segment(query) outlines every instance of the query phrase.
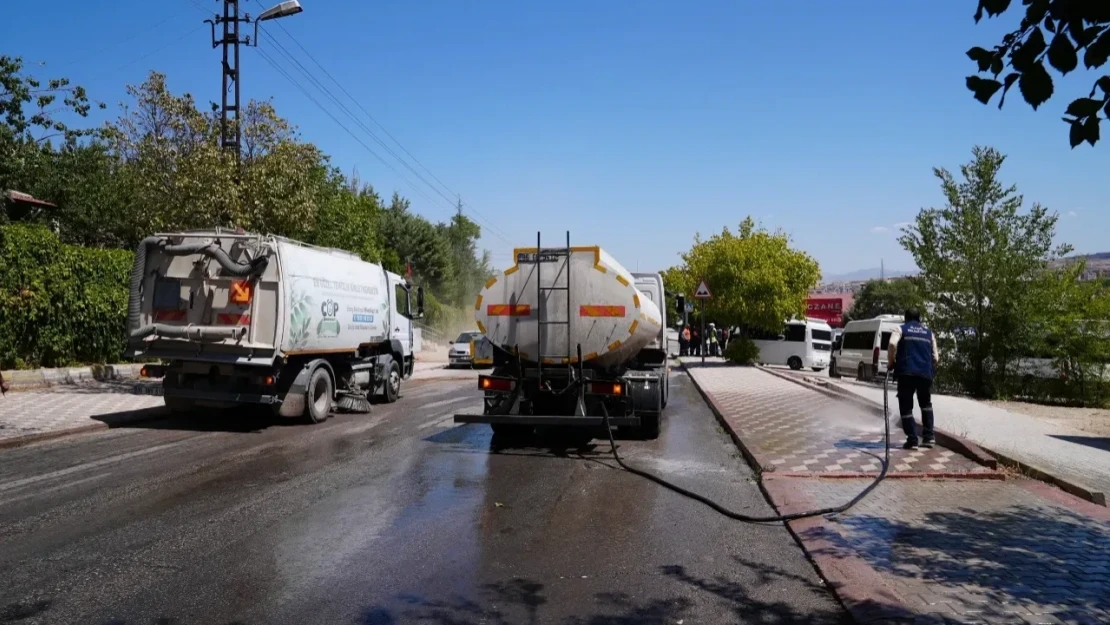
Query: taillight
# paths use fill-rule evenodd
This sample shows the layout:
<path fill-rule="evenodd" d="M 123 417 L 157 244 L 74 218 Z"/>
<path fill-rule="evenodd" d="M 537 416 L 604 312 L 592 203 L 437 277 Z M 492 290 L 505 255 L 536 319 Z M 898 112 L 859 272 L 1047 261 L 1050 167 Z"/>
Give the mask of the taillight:
<path fill-rule="evenodd" d="M 880 356 L 880 347 L 875 347 L 873 351 L 873 366 L 878 367 Z"/>
<path fill-rule="evenodd" d="M 621 383 L 607 382 L 590 382 L 589 391 L 592 394 L 621 396 L 623 393 L 623 386 Z"/>
<path fill-rule="evenodd" d="M 497 392 L 512 392 L 513 380 L 504 378 L 499 378 L 484 376 L 479 376 L 479 388 L 484 391 Z"/>

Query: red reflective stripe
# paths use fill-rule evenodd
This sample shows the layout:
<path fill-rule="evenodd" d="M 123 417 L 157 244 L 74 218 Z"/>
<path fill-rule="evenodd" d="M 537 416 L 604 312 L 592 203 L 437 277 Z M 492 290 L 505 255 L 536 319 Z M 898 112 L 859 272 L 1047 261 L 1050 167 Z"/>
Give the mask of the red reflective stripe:
<path fill-rule="evenodd" d="M 221 313 L 217 315 L 217 325 L 248 325 L 250 322 L 250 314 Z"/>
<path fill-rule="evenodd" d="M 186 317 L 186 312 L 179 310 L 163 310 L 159 311 L 155 311 L 153 317 L 155 321 L 183 321 Z"/>
<path fill-rule="evenodd" d="M 626 308 L 622 306 L 594 305 L 584 305 L 580 307 L 580 316 L 593 317 L 624 317 L 626 314 Z"/>
<path fill-rule="evenodd" d="M 506 305 L 502 304 L 494 305 L 492 304 L 487 306 L 487 315 L 492 316 L 526 316 L 530 315 L 531 309 L 530 305 Z"/>

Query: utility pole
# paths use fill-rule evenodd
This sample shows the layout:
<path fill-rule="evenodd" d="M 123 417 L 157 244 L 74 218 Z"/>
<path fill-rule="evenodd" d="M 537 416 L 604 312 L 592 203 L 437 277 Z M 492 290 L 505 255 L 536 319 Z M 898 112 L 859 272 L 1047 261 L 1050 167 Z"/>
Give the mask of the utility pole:
<path fill-rule="evenodd" d="M 240 37 L 240 24 L 251 22 L 249 14 L 243 17 L 239 16 L 239 0 L 220 0 L 223 5 L 223 14 L 206 21 L 212 25 L 212 47 L 222 46 L 221 147 L 226 150 L 234 150 L 237 163 L 241 154 L 240 105 L 241 101 L 240 78 L 240 44 L 250 44 L 250 37 Z M 217 24 L 222 28 L 222 38 L 216 39 Z M 234 129 L 228 126 L 233 123 Z"/>

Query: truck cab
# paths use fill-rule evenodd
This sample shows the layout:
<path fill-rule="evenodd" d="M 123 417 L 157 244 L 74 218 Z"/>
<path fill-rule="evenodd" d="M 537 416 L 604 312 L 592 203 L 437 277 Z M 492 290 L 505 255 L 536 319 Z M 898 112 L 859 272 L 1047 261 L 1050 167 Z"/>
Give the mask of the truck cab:
<path fill-rule="evenodd" d="M 403 356 L 403 374 L 405 379 L 411 378 L 415 366 L 414 355 L 415 338 L 413 324 L 414 310 L 423 310 L 423 302 L 413 302 L 413 287 L 400 275 L 386 271 L 386 275 L 389 285 L 390 307 L 394 314 L 390 315 L 391 326 L 390 331 L 391 338 L 399 342 L 402 348 Z M 422 290 L 416 294 L 418 298 L 422 298 Z"/>

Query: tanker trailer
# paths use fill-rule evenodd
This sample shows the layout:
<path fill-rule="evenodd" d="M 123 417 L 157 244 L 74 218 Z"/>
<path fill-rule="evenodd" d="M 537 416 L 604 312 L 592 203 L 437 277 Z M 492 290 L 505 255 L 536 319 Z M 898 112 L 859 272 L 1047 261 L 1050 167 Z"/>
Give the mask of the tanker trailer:
<path fill-rule="evenodd" d="M 164 364 L 144 366 L 144 376 L 162 379 L 166 405 L 175 412 L 198 406 L 226 407 L 238 404 L 263 405 L 283 417 L 303 417 L 314 423 L 326 419 L 334 406 L 354 411 L 369 411 L 371 398 L 379 394 L 387 403 L 398 400 L 402 380 L 411 376 L 414 366 L 412 320 L 422 316 L 423 292 L 399 276 L 343 250 L 316 247 L 280 237 L 216 230 L 165 233 L 143 239 L 137 250 L 132 274 L 128 317 L 129 353 L 134 357 L 159 359 Z"/>
<path fill-rule="evenodd" d="M 479 388 L 484 394 L 483 414 L 455 414 L 455 423 L 489 423 L 496 433 L 522 433 L 540 425 L 567 426 L 600 426 L 606 413 L 611 426 L 637 428 L 643 437 L 656 438 L 669 390 L 665 314 L 659 304 L 665 303 L 662 279 L 659 274 L 632 274 L 598 246 L 572 247 L 568 233 L 566 247 L 543 248 L 538 234 L 536 247 L 514 249 L 515 264 L 488 281 L 477 298 L 474 315 L 479 329 L 493 346 L 494 370 L 479 377 Z"/>

